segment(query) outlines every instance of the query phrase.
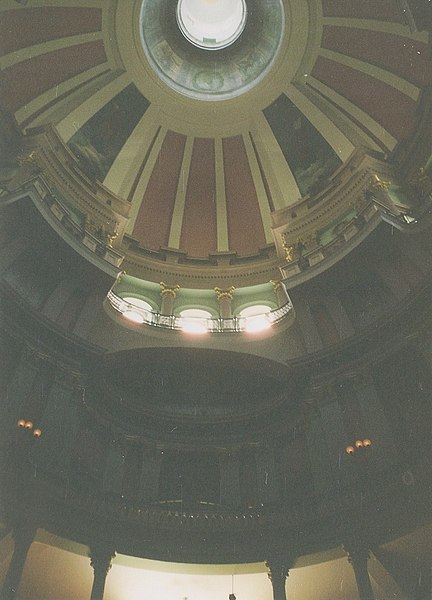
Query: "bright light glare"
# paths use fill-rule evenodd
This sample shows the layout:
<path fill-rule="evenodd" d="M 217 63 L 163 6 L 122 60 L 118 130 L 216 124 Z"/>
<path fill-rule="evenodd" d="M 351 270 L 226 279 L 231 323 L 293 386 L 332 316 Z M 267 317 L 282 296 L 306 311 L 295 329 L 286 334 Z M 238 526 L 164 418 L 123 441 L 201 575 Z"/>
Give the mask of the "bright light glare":
<path fill-rule="evenodd" d="M 207 333 L 208 329 L 207 322 L 201 319 L 185 318 L 180 319 L 180 326 L 183 332 L 191 334 L 201 335 Z"/>
<path fill-rule="evenodd" d="M 124 317 L 130 321 L 135 323 L 142 324 L 144 323 L 144 318 L 139 312 L 132 310 L 126 310 L 123 314 Z"/>
<path fill-rule="evenodd" d="M 201 309 L 191 308 L 193 309 L 186 309 L 180 312 L 180 316 L 179 323 L 182 330 L 186 333 L 201 335 L 207 333 L 209 329 L 207 319 L 211 318 L 211 313 Z"/>
<path fill-rule="evenodd" d="M 270 306 L 262 304 L 255 304 L 244 309 L 238 314 L 242 319 L 242 325 L 245 331 L 249 333 L 257 333 L 269 329 L 272 324 L 268 314 L 271 310 Z"/>
<path fill-rule="evenodd" d="M 257 316 L 246 318 L 244 324 L 244 330 L 249 333 L 255 333 L 259 332 L 264 331 L 270 328 L 272 324 L 271 323 L 265 314 Z"/>
<path fill-rule="evenodd" d="M 263 304 L 256 304 L 251 306 L 250 306 L 242 310 L 239 314 L 240 317 L 246 317 L 244 318 L 259 316 L 263 315 L 271 311 L 271 307 L 267 305 Z"/>
<path fill-rule="evenodd" d="M 145 311 L 148 312 L 152 312 L 152 308 L 150 304 L 146 301 L 140 298 L 132 297 L 123 297 L 122 299 L 129 304 L 135 307 Z"/>
<path fill-rule="evenodd" d="M 177 21 L 180 29 L 185 37 L 196 46 L 210 50 L 216 50 L 232 44 L 241 34 L 246 22 L 246 7 L 245 0 L 179 0 L 177 7 Z"/>

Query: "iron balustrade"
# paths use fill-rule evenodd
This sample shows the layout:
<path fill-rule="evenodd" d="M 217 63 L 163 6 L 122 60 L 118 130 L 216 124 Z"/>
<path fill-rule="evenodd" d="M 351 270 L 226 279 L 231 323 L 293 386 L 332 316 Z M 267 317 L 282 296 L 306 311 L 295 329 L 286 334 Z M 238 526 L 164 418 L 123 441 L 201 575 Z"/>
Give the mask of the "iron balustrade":
<path fill-rule="evenodd" d="M 200 317 L 184 317 L 173 315 L 163 315 L 158 312 L 142 309 L 131 303 L 126 301 L 111 290 L 107 295 L 107 300 L 115 311 L 124 316 L 128 312 L 138 315 L 143 320 L 139 323 L 171 330 L 182 331 L 186 322 L 199 325 L 204 325 L 207 331 L 211 333 L 240 332 L 246 331 L 248 325 L 259 319 L 267 321 L 270 326 L 280 322 L 293 310 L 293 305 L 290 299 L 282 306 L 262 314 L 249 317 L 234 316 L 229 318 L 215 317 L 204 318 Z"/>

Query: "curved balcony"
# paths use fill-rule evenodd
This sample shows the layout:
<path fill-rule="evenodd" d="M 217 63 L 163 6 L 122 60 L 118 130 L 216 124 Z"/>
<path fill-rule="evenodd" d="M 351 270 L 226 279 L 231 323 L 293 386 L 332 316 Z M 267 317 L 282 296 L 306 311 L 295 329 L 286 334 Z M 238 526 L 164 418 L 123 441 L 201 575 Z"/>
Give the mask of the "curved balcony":
<path fill-rule="evenodd" d="M 290 299 L 282 306 L 264 313 L 249 317 L 235 316 L 230 318 L 214 317 L 205 318 L 197 317 L 185 317 L 173 315 L 163 315 L 157 312 L 142 309 L 123 299 L 111 290 L 106 297 L 110 306 L 118 313 L 131 321 L 140 325 L 148 325 L 174 331 L 187 331 L 198 334 L 203 333 L 230 333 L 263 331 L 282 321 L 295 310 Z"/>

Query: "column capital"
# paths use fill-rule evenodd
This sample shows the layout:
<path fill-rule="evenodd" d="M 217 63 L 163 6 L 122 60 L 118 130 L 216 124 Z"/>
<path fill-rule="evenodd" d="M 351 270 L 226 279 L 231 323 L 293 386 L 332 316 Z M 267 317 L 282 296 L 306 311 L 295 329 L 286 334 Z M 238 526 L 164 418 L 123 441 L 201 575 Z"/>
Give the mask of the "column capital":
<path fill-rule="evenodd" d="M 34 524 L 24 521 L 14 525 L 12 536 L 14 537 L 15 546 L 11 561 L 6 575 L 0 595 L 1 600 L 14 600 L 17 596 L 19 585 L 24 568 L 28 552 L 33 541 L 37 528 Z"/>
<path fill-rule="evenodd" d="M 266 561 L 266 566 L 268 569 L 268 576 L 269 580 L 273 583 L 277 580 L 277 581 L 286 580 L 289 574 L 289 570 L 291 565 L 288 564 L 288 561 L 284 561 L 280 559 L 271 559 Z"/>
<path fill-rule="evenodd" d="M 391 185 L 391 183 L 392 182 L 383 180 L 378 176 L 379 175 L 375 173 L 371 175 L 370 182 L 370 186 L 372 190 L 386 191 L 386 192 L 390 189 Z"/>
<path fill-rule="evenodd" d="M 35 536 L 37 529 L 36 524 L 24 521 L 22 522 L 18 522 L 13 525 L 12 536 L 14 540 L 16 548 L 21 548 L 19 547 L 28 548 L 31 544 Z"/>
<path fill-rule="evenodd" d="M 370 600 L 374 598 L 371 582 L 368 571 L 368 561 L 370 549 L 367 544 L 360 540 L 349 541 L 347 544 L 344 544 L 344 548 L 348 555 L 348 560 L 353 569 L 357 585 L 360 600 Z"/>
<path fill-rule="evenodd" d="M 214 289 L 218 301 L 225 299 L 233 300 L 233 292 L 235 291 L 235 287 L 231 285 L 231 287 L 223 289 L 224 288 L 215 287 Z"/>
<path fill-rule="evenodd" d="M 100 574 L 107 574 L 111 568 L 112 564 L 112 560 L 115 558 L 116 554 L 114 550 L 108 546 L 95 546 L 91 545 L 89 549 L 89 553 L 90 563 L 96 573 L 97 572 Z"/>
<path fill-rule="evenodd" d="M 270 280 L 270 282 L 272 285 L 275 292 L 280 289 L 285 287 L 282 281 L 280 280 Z"/>
<path fill-rule="evenodd" d="M 286 581 L 289 573 L 289 569 L 292 565 L 294 561 L 291 557 L 284 555 L 283 551 L 279 554 L 270 556 L 266 562 L 266 565 L 269 570 L 268 577 L 271 582 L 273 590 L 273 600 L 286 600 Z"/>
<path fill-rule="evenodd" d="M 349 563 L 352 564 L 359 561 L 367 561 L 370 555 L 370 550 L 366 544 L 355 542 L 349 542 L 343 544 L 344 551 L 346 552 Z"/>
<path fill-rule="evenodd" d="M 177 291 L 181 288 L 180 287 L 179 285 L 170 286 L 164 283 L 165 282 L 160 282 L 161 291 L 160 294 L 162 298 L 169 296 L 169 297 L 176 298 Z"/>

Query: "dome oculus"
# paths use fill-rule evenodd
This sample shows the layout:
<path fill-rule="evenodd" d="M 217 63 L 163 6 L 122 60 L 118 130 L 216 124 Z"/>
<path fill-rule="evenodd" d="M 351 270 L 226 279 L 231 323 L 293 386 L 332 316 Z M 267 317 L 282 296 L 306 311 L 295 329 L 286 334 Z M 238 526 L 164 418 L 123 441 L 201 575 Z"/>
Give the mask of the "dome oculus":
<path fill-rule="evenodd" d="M 178 25 L 185 38 L 194 45 L 207 50 L 217 50 L 229 46 L 237 40 L 245 27 L 247 14 L 245 0 L 178 0 L 176 16 Z"/>
<path fill-rule="evenodd" d="M 174 90 L 184 95 L 201 100 L 222 100 L 232 98 L 248 91 L 259 83 L 271 68 L 278 54 L 285 30 L 284 4 L 281 0 L 197 0 L 142 0 L 139 23 L 142 46 L 146 59 L 161 81 Z"/>

